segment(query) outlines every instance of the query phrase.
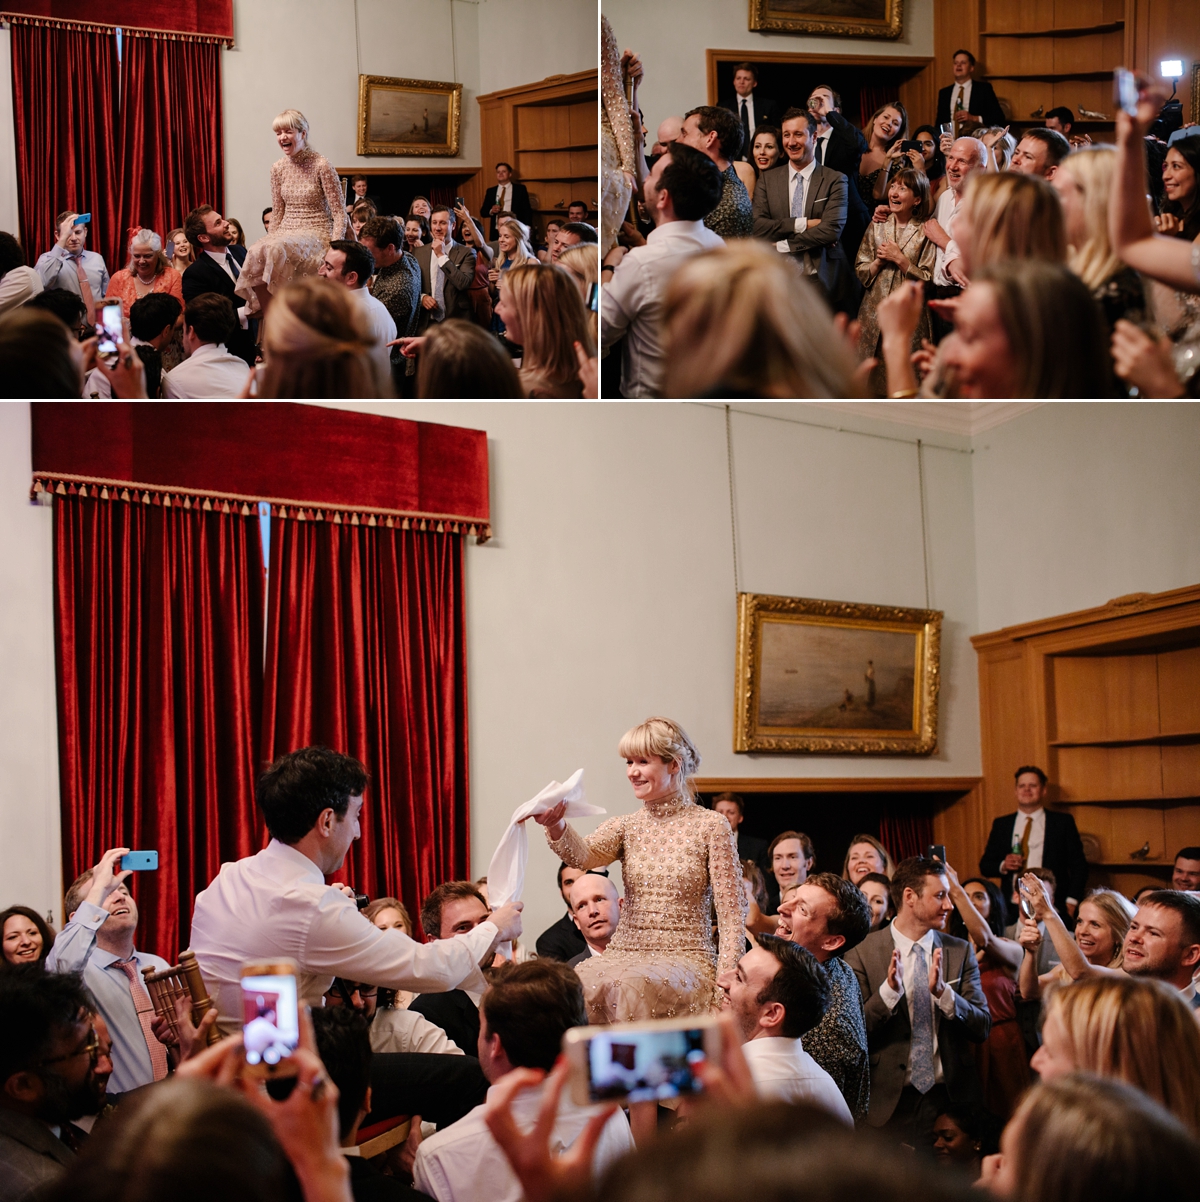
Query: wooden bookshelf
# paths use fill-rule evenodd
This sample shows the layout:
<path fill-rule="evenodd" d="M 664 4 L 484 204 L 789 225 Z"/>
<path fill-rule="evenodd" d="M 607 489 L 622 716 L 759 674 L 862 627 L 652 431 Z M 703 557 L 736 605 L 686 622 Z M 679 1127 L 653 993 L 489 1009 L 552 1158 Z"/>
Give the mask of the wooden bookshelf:
<path fill-rule="evenodd" d="M 1094 849 L 1090 884 L 1110 884 L 1128 894 L 1168 872 L 1178 848 L 1200 841 L 1200 592 L 1200 587 L 1120 598 L 1098 608 L 973 637 L 979 660 L 984 802 L 989 819 L 1013 809 L 1013 770 L 1024 763 L 1040 764 L 1050 776 L 1050 802 L 1073 814 L 1082 835 L 1090 836 Z M 1132 855 L 1148 843 L 1150 852 L 1144 860 Z"/>
<path fill-rule="evenodd" d="M 483 189 L 491 185 L 496 161 L 509 161 L 516 169 L 516 179 L 528 188 L 538 238 L 544 233 L 544 222 L 555 215 L 565 218 L 567 204 L 572 200 L 585 200 L 595 221 L 599 200 L 598 171 L 598 73 L 594 70 L 552 77 L 541 82 L 479 96 L 483 168 L 480 174 Z"/>

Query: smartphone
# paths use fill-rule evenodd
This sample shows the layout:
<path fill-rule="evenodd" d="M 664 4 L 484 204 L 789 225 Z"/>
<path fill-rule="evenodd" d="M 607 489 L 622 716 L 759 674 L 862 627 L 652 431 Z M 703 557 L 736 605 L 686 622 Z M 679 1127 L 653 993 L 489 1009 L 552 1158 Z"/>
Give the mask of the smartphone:
<path fill-rule="evenodd" d="M 74 226 L 89 224 L 92 219 L 92 215 L 88 213 L 76 215 L 74 222 Z"/>
<path fill-rule="evenodd" d="M 121 857 L 120 866 L 122 870 L 138 871 L 143 870 L 157 870 L 159 866 L 157 850 L 146 850 L 144 851 L 132 851 Z"/>
<path fill-rule="evenodd" d="M 1122 67 L 1116 67 L 1113 75 L 1114 91 L 1114 102 L 1130 116 L 1136 116 L 1138 97 L 1138 90 L 1136 78 L 1132 72 Z"/>
<path fill-rule="evenodd" d="M 175 253 L 174 239 L 168 240 L 163 248 L 165 255 L 168 260 L 173 260 Z"/>
<path fill-rule="evenodd" d="M 931 859 L 935 859 L 944 864 L 946 863 L 946 853 L 944 845 L 928 845 L 927 852 L 927 857 Z"/>
<path fill-rule="evenodd" d="M 633 1102 L 666 1099 L 702 1092 L 703 1086 L 695 1074 L 696 1065 L 719 1055 L 719 1036 L 716 1015 L 683 1019 L 574 1028 L 566 1032 L 563 1043 L 568 1062 L 571 1096 L 578 1106 L 612 1100 Z"/>
<path fill-rule="evenodd" d="M 249 1071 L 256 1076 L 268 1078 L 294 1077 L 297 1071 L 292 1055 L 299 1043 L 299 995 L 296 963 L 290 959 L 269 960 L 244 963 L 241 973 L 244 1057 Z"/>
<path fill-rule="evenodd" d="M 465 202 L 462 197 L 455 197 L 453 203 L 453 207 L 457 209 L 465 206 Z"/>
<path fill-rule="evenodd" d="M 98 340 L 97 353 L 107 366 L 114 367 L 119 357 L 119 347 L 123 342 L 122 306 L 119 300 L 104 302 L 100 312 L 100 321 L 97 327 Z"/>
<path fill-rule="evenodd" d="M 902 140 L 901 147 L 902 152 L 916 151 L 918 153 L 922 153 L 922 148 L 919 142 L 915 140 Z"/>
<path fill-rule="evenodd" d="M 599 303 L 599 283 L 592 283 L 589 287 L 587 305 L 588 309 L 594 312 L 598 311 Z"/>

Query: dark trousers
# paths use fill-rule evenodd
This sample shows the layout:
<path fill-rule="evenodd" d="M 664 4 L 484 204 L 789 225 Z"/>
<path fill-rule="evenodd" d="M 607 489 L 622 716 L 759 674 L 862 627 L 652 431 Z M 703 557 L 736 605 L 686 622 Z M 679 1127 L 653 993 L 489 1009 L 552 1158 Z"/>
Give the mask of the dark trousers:
<path fill-rule="evenodd" d="M 442 1128 L 458 1120 L 486 1099 L 488 1083 L 475 1057 L 454 1055 L 407 1053 L 377 1053 L 372 1056 L 371 1072 L 372 1110 L 362 1125 L 367 1126 L 398 1115 L 418 1115 Z"/>
<path fill-rule="evenodd" d="M 955 285 L 944 286 L 936 285 L 931 282 L 925 282 L 925 295 L 927 303 L 930 299 L 947 299 L 961 295 L 963 289 Z M 953 325 L 944 318 L 935 310 L 931 308 L 930 312 L 933 341 L 936 345 L 948 334 L 953 330 Z"/>
<path fill-rule="evenodd" d="M 903 1089 L 895 1110 L 891 1117 L 881 1130 L 889 1138 L 904 1146 L 912 1148 L 923 1153 L 931 1153 L 933 1141 L 933 1127 L 939 1111 L 949 1103 L 949 1096 L 944 1084 L 936 1084 L 923 1096 L 912 1085 L 906 1085 Z"/>

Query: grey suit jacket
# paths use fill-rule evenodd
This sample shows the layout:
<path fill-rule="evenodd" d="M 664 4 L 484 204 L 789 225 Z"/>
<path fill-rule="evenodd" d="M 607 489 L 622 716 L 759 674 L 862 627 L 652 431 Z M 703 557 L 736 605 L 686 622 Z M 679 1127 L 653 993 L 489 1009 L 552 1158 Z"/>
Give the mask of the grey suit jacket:
<path fill-rule="evenodd" d="M 838 298 L 852 272 L 839 239 L 847 219 L 848 197 L 848 179 L 843 173 L 821 166 L 815 167 L 806 191 L 804 217 L 819 219 L 821 223 L 800 233 L 795 233 L 795 219 L 790 215 L 789 196 L 789 164 L 785 163 L 762 173 L 755 189 L 753 200 L 753 236 L 775 242 L 786 239 L 792 254 L 801 264 L 805 274 L 817 276 L 825 286 L 831 298 Z"/>
<path fill-rule="evenodd" d="M 0 1202 L 19 1202 L 60 1176 L 76 1155 L 39 1120 L 5 1109 L 0 1109 Z"/>
<path fill-rule="evenodd" d="M 879 986 L 885 981 L 894 945 L 890 927 L 872 933 L 844 957 L 856 974 L 863 999 L 871 1074 L 870 1102 L 867 1120 L 871 1126 L 881 1127 L 891 1118 L 903 1090 L 911 1040 L 911 1028 L 907 1000 L 903 997 L 890 1012 L 879 993 Z M 982 1104 L 982 1092 L 971 1044 L 983 1042 L 989 1034 L 991 1019 L 974 953 L 967 941 L 934 931 L 933 946 L 943 949 L 943 977 L 954 993 L 954 1018 L 948 1018 L 935 1008 L 938 1048 L 946 1088 L 953 1101 L 977 1105 Z"/>
<path fill-rule="evenodd" d="M 476 252 L 471 248 L 456 242 L 450 248 L 447 262 L 442 268 L 445 278 L 443 297 L 445 306 L 444 319 L 459 318 L 470 320 L 472 313 L 468 292 L 474 280 Z M 431 268 L 432 264 L 432 244 L 419 246 L 413 253 L 421 269 L 421 295 L 433 295 Z M 417 334 L 423 333 L 432 324 L 439 320 L 436 310 L 425 309 L 422 305 L 418 315 Z"/>

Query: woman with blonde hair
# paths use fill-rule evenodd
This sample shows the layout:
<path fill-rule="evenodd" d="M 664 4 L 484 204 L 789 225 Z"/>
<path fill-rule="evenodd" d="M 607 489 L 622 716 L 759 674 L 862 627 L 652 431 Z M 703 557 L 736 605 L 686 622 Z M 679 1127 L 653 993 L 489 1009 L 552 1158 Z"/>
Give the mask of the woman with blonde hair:
<path fill-rule="evenodd" d="M 123 314 L 127 319 L 133 302 L 153 293 L 164 293 L 174 296 L 183 307 L 182 281 L 179 272 L 170 270 L 171 265 L 163 251 L 163 242 L 155 232 L 147 229 L 135 229 L 131 234 L 129 246 L 130 260 L 126 268 L 116 272 L 111 278 L 105 299 L 117 299 L 121 301 Z"/>
<path fill-rule="evenodd" d="M 272 209 L 269 233 L 249 247 L 234 291 L 247 301 L 250 312 L 267 312 L 272 296 L 296 278 L 316 275 L 332 240 L 342 239 L 348 223 L 340 180 L 327 160 L 308 145 L 309 123 L 297 109 L 286 109 L 275 118 L 271 126 L 284 157 L 273 163 L 270 174 Z"/>
<path fill-rule="evenodd" d="M 1023 894 L 1030 899 L 1034 912 L 1033 919 L 1023 916 L 1017 939 L 1025 950 L 1019 972 L 1019 985 L 1022 997 L 1028 1000 L 1036 999 L 1050 986 L 1078 980 L 1088 974 L 1089 966 L 1120 970 L 1123 960 L 1123 944 L 1136 910 L 1132 903 L 1117 891 L 1102 887 L 1091 890 L 1080 904 L 1073 938 L 1054 906 L 1052 888 L 1044 881 L 1027 873 L 1022 879 Z M 1038 923 L 1043 924 L 1061 961 L 1048 972 L 1038 976 L 1037 965 L 1043 938 Z"/>
<path fill-rule="evenodd" d="M 500 282 L 506 272 L 515 267 L 538 262 L 529 245 L 530 228 L 515 218 L 500 221 L 497 240 L 497 256 L 492 259 L 486 274 L 487 284 L 490 292 L 493 308 L 499 300 Z M 493 312 L 491 330 L 501 337 L 506 333 L 504 322 Z"/>
<path fill-rule="evenodd" d="M 908 135 L 908 117 L 904 106 L 898 102 L 889 102 L 877 108 L 861 131 L 868 142 L 868 151 L 861 157 L 857 174 L 852 180 L 870 211 L 885 198 L 891 169 L 894 165 L 921 167 L 924 161 L 918 152 L 910 152 L 909 163 L 900 163 L 902 156 L 900 144 Z"/>
<path fill-rule="evenodd" d="M 392 386 L 375 352 L 376 344 L 365 314 L 346 288 L 316 276 L 297 279 L 279 292 L 263 323 L 263 364 L 258 370 L 257 396 L 263 399 L 392 398 Z"/>
<path fill-rule="evenodd" d="M 195 261 L 193 248 L 183 229 L 179 227 L 167 232 L 165 242 L 173 248 L 169 262 L 172 268 L 180 275 Z"/>
<path fill-rule="evenodd" d="M 413 341 L 417 348 L 418 364 L 416 375 L 418 399 L 520 399 L 525 395 L 512 360 L 495 337 L 475 324 L 459 319 L 449 319 L 431 327 L 429 333 Z"/>
<path fill-rule="evenodd" d="M 664 365 L 663 396 L 681 397 L 841 398 L 853 395 L 854 359 L 835 327 L 830 310 L 816 288 L 803 279 L 796 265 L 764 243 L 749 238 L 686 259 L 670 278 L 663 310 L 662 336 Z"/>
<path fill-rule="evenodd" d="M 1175 1116 L 1195 1134 L 1200 1134 L 1200 1027 L 1191 1008 L 1175 988 L 1156 980 L 1123 976 L 1093 977 L 1054 991 L 1046 1003 L 1041 1044 L 1030 1065 L 1046 1081 L 1078 1070 L 1121 1080 L 1143 1091 Z"/>
<path fill-rule="evenodd" d="M 879 839 L 869 834 L 858 834 L 852 837 L 844 862 L 842 877 L 857 886 L 866 875 L 873 873 L 883 874 L 889 881 L 894 873 L 895 865 L 890 854 Z"/>
<path fill-rule="evenodd" d="M 600 272 L 600 259 L 596 245 L 583 243 L 569 248 L 560 255 L 558 264 L 570 272 L 576 279 L 586 308 L 594 285 L 598 287 Z M 598 343 L 598 312 L 588 307 L 587 312 L 594 344 Z"/>
<path fill-rule="evenodd" d="M 1147 306 L 1142 280 L 1138 273 L 1119 258 L 1112 245 L 1109 227 L 1109 202 L 1117 167 L 1117 150 L 1110 146 L 1097 146 L 1074 151 L 1062 161 L 1050 182 L 1062 204 L 1068 253 L 1067 265 L 1087 286 L 1100 305 L 1110 332 L 1120 318 L 1139 323 L 1145 319 Z"/>
<path fill-rule="evenodd" d="M 986 266 L 1002 262 L 1033 260 L 1060 264 L 1066 262 L 1067 244 L 1061 203 L 1051 185 L 1039 177 L 1010 172 L 986 174 L 977 171 L 969 177 L 955 226 L 955 238 L 961 250 L 964 268 L 968 276 Z"/>
<path fill-rule="evenodd" d="M 496 312 L 505 326 L 507 339 L 522 348 L 520 378 L 527 397 L 578 398 L 583 394 L 576 343 L 590 359 L 595 353 L 586 313 L 574 276 L 564 268 L 553 264 L 539 265 L 530 262 L 510 269 L 503 276 Z"/>
<path fill-rule="evenodd" d="M 537 817 L 555 854 L 565 863 L 585 871 L 621 861 L 625 900 L 620 923 L 603 956 L 585 960 L 577 968 L 593 1024 L 710 1013 L 721 1006 L 717 974 L 734 969 L 743 952 L 746 901 L 733 833 L 723 815 L 696 804 L 693 780 L 701 755 L 679 723 L 663 717 L 653 717 L 627 731 L 618 745 L 639 810 L 607 820 L 590 836 L 581 836 L 564 818 L 564 802 Z M 719 945 L 714 947 L 710 915 L 715 905 L 719 934 Z"/>

